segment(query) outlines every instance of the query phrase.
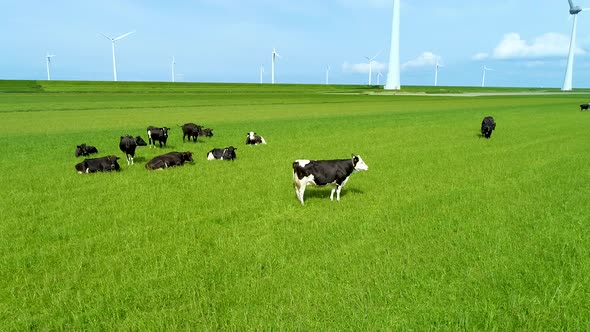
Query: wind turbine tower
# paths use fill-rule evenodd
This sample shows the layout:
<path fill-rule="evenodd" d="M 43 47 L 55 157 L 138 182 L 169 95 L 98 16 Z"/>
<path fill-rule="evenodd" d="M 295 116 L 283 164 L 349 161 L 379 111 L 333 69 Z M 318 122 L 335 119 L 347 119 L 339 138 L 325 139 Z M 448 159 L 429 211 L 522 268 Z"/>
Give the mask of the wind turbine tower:
<path fill-rule="evenodd" d="M 264 71 L 264 67 L 262 64 L 260 67 L 260 84 L 263 84 L 263 77 Z"/>
<path fill-rule="evenodd" d="M 393 14 L 392 23 L 391 42 L 389 62 L 389 68 L 387 76 L 387 80 L 386 84 L 384 88 L 387 90 L 400 90 L 400 42 L 399 44 L 400 36 L 400 0 L 393 0 Z"/>
<path fill-rule="evenodd" d="M 172 82 L 175 82 L 175 58 L 173 55 L 172 59 L 171 68 Z"/>
<path fill-rule="evenodd" d="M 132 31 L 127 33 L 126 33 L 118 37 L 114 38 L 109 37 L 101 33 L 101 35 L 108 39 L 112 42 L 112 51 L 113 65 L 113 69 L 114 81 L 117 81 L 116 63 L 115 52 L 115 42 L 135 32 L 136 31 Z"/>
<path fill-rule="evenodd" d="M 483 67 L 482 82 L 481 86 L 484 87 L 485 85 L 486 70 L 487 71 L 492 70 L 494 69 L 488 68 L 488 67 L 484 65 Z"/>
<path fill-rule="evenodd" d="M 566 69 L 564 81 L 561 91 L 571 91 L 572 89 L 573 67 L 575 47 L 576 32 L 577 20 L 577 14 L 582 11 L 589 10 L 590 8 L 585 8 L 583 9 L 578 6 L 574 6 L 573 2 L 572 0 L 568 0 L 570 8 L 569 12 L 573 17 L 573 23 L 569 49 L 568 59 Z"/>
<path fill-rule="evenodd" d="M 328 66 L 330 65 L 326 66 L 325 79 L 325 84 L 328 85 L 329 83 L 329 76 L 330 66 Z"/>
<path fill-rule="evenodd" d="M 372 64 L 374 60 L 379 54 L 381 52 L 378 52 L 375 56 L 371 57 L 364 57 L 368 60 L 369 68 L 368 85 L 372 85 L 371 81 L 372 75 Z"/>
<path fill-rule="evenodd" d="M 271 69 L 271 83 L 274 84 L 275 82 L 274 71 L 275 73 L 275 60 L 277 57 L 280 58 L 280 55 L 277 53 L 275 48 L 273 48 L 272 56 Z"/>
<path fill-rule="evenodd" d="M 435 69 L 434 84 L 435 88 L 437 86 L 438 78 L 438 71 L 439 67 L 440 67 L 444 66 L 439 63 L 439 59 L 437 56 L 436 60 Z"/>
<path fill-rule="evenodd" d="M 56 56 L 48 53 L 47 52 L 46 58 L 47 76 L 47 80 L 51 80 L 50 75 L 50 70 L 51 58 Z"/>

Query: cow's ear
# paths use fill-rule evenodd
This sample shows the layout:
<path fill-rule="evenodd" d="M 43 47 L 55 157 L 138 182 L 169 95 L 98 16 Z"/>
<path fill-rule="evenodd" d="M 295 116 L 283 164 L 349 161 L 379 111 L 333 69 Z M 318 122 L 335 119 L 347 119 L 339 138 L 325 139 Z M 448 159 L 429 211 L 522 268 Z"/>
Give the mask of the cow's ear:
<path fill-rule="evenodd" d="M 120 136 L 121 139 L 123 139 L 123 136 Z"/>
<path fill-rule="evenodd" d="M 354 159 L 356 157 L 355 154 L 351 154 L 352 159 Z"/>

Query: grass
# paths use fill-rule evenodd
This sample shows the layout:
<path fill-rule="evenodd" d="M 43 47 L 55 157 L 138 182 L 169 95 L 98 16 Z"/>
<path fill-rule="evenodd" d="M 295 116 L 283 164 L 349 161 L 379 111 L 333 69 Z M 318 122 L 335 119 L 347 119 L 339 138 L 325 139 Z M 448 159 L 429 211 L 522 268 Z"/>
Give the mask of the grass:
<path fill-rule="evenodd" d="M 0 326 L 8 330 L 177 330 L 585 330 L 589 329 L 590 249 L 589 227 L 590 177 L 586 135 L 590 113 L 579 111 L 580 96 L 572 94 L 468 97 L 366 95 L 366 86 L 279 86 L 151 83 L 19 82 L 0 84 L 0 138 L 3 193 L 0 197 Z M 292 188 L 291 162 L 296 159 L 344 159 L 352 153 L 361 154 L 370 171 L 354 174 L 343 190 L 340 203 L 329 201 L 329 188 L 307 188 L 305 206 L 299 205 Z M 74 148 L 81 143 L 96 145 L 101 155 L 114 154 L 124 157 L 118 149 L 119 135 L 144 135 L 147 125 L 173 126 L 167 149 L 138 148 L 134 167 L 123 162 L 120 173 L 80 175 L 75 172 Z M 149 173 L 143 165 L 155 155 L 173 150 L 194 152 L 195 164 Z M 193 122 L 214 128 L 214 138 L 183 144 L 179 124 Z M 238 146 L 236 162 L 206 161 L 207 150 L 230 145 Z M 477 137 L 481 118 L 492 114 L 498 127 L 489 140 Z M 252 129 L 269 141 L 267 146 L 244 146 L 245 136 Z"/>

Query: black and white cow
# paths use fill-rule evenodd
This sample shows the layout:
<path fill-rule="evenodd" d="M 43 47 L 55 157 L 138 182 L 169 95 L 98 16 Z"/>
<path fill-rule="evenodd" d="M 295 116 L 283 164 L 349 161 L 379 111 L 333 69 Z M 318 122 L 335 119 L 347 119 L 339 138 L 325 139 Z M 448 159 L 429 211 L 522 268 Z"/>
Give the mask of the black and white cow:
<path fill-rule="evenodd" d="M 120 171 L 120 166 L 117 161 L 119 158 L 116 156 L 112 155 L 109 156 L 97 158 L 86 159 L 80 163 L 75 165 L 75 169 L 80 173 L 108 172 L 113 171 Z"/>
<path fill-rule="evenodd" d="M 266 144 L 266 142 L 262 136 L 256 135 L 256 133 L 252 131 L 247 134 L 246 143 L 248 145 Z"/>
<path fill-rule="evenodd" d="M 590 104 L 586 103 L 585 104 L 581 104 L 580 107 L 581 112 L 583 110 L 588 110 L 590 106 Z"/>
<path fill-rule="evenodd" d="M 161 155 L 155 157 L 151 160 L 145 165 L 146 169 L 151 170 L 162 169 L 171 167 L 184 165 L 185 162 L 193 162 L 192 153 L 193 152 L 188 151 L 184 152 L 172 152 Z"/>
<path fill-rule="evenodd" d="M 211 137 L 213 136 L 213 132 L 211 131 L 214 129 L 208 128 L 203 128 L 205 129 L 201 129 L 198 133 L 198 136 Z"/>
<path fill-rule="evenodd" d="M 181 126 L 183 133 L 183 143 L 188 135 L 188 139 L 190 142 L 191 138 L 196 142 L 200 132 L 202 128 L 202 126 L 192 123 L 187 123 Z"/>
<path fill-rule="evenodd" d="M 236 156 L 235 150 L 238 150 L 232 146 L 224 148 L 217 148 L 213 149 L 207 153 L 207 159 L 210 160 L 218 159 L 223 160 L 233 160 L 237 157 Z"/>
<path fill-rule="evenodd" d="M 126 158 L 128 165 L 134 163 L 134 159 L 135 151 L 138 146 L 147 146 L 147 143 L 139 136 L 134 138 L 130 135 L 120 136 L 120 145 L 119 143 L 120 150 L 126 154 Z"/>
<path fill-rule="evenodd" d="M 84 144 L 80 144 L 82 145 L 78 145 L 75 151 L 75 155 L 76 157 L 83 156 L 87 156 L 93 153 L 98 153 L 98 151 L 96 147 Z"/>
<path fill-rule="evenodd" d="M 293 183 L 297 198 L 304 206 L 304 195 L 307 184 L 322 186 L 329 184 L 333 185 L 330 196 L 330 200 L 333 200 L 334 192 L 337 194 L 337 201 L 340 201 L 340 193 L 342 188 L 346 183 L 353 172 L 360 171 L 367 171 L 368 167 L 360 156 L 352 154 L 351 159 L 333 160 L 297 160 L 293 162 Z"/>
<path fill-rule="evenodd" d="M 167 141 L 168 135 L 168 130 L 170 130 L 170 128 L 166 127 L 160 127 L 149 126 L 147 129 L 148 143 L 150 147 L 155 147 L 156 140 L 157 142 L 158 140 L 160 147 L 161 148 L 163 144 L 165 146 Z"/>
<path fill-rule="evenodd" d="M 492 116 L 488 116 L 483 119 L 481 126 L 481 134 L 486 138 L 490 138 L 492 134 L 492 131 L 496 129 L 496 124 Z"/>

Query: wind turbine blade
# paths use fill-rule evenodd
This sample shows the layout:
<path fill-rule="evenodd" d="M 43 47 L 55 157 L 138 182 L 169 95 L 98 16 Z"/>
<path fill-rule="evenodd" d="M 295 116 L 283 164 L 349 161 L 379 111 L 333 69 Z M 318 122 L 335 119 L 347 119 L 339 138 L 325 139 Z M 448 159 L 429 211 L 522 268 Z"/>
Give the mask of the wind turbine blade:
<path fill-rule="evenodd" d="M 580 10 L 585 11 L 590 10 L 590 8 L 583 8 Z"/>
<path fill-rule="evenodd" d="M 113 39 L 113 41 L 116 41 L 121 39 L 135 32 L 136 31 L 133 31 L 129 32 Z"/>
<path fill-rule="evenodd" d="M 377 52 L 372 58 L 372 60 L 373 60 L 380 55 L 381 51 Z"/>
<path fill-rule="evenodd" d="M 106 34 L 99 33 L 99 34 L 108 39 L 112 41 L 112 38 L 105 35 Z"/>
<path fill-rule="evenodd" d="M 573 1 L 572 0 L 568 0 L 570 8 L 571 10 L 574 6 Z"/>

